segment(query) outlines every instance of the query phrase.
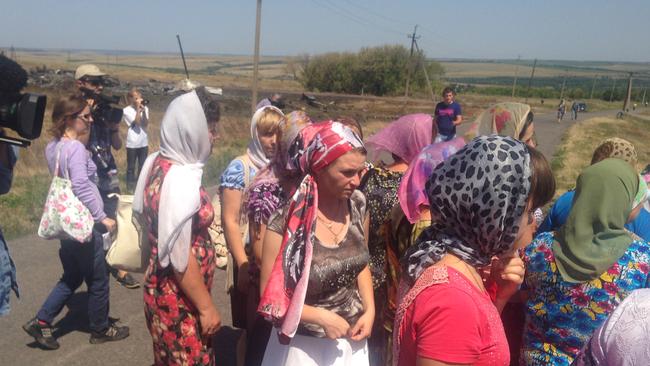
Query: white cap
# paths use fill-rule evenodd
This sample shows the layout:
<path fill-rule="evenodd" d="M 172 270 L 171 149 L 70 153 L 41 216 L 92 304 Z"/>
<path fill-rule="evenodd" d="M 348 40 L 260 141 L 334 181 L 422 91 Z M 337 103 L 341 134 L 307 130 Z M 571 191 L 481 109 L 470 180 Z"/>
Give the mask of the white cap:
<path fill-rule="evenodd" d="M 101 71 L 96 65 L 92 64 L 84 64 L 79 66 L 76 70 L 75 75 L 75 79 L 78 80 L 86 76 L 95 76 L 93 77 L 105 76 L 106 74 L 102 72 Z"/>

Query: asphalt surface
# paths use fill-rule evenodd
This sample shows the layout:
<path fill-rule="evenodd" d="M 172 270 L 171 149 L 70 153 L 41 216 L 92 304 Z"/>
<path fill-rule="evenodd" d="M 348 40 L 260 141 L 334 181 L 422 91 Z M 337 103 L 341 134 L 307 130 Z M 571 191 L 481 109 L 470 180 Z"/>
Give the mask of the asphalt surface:
<path fill-rule="evenodd" d="M 0 318 L 0 365 L 149 365 L 153 363 L 151 340 L 144 320 L 142 289 L 129 290 L 119 285 L 115 280 L 111 280 L 110 298 L 111 316 L 119 318 L 121 323 L 130 327 L 130 337 L 122 341 L 95 345 L 89 343 L 88 319 L 86 312 L 87 297 L 85 285 L 81 287 L 55 321 L 55 334 L 61 346 L 57 351 L 46 351 L 39 348 L 20 326 L 33 317 L 60 276 L 62 271 L 58 256 L 58 241 L 45 241 L 34 235 L 10 241 L 8 245 L 17 267 L 21 296 L 20 300 L 13 297 L 11 301 L 12 309 L 10 315 Z M 217 363 L 221 365 L 233 365 L 237 331 L 229 327 L 231 321 L 229 300 L 224 290 L 225 272 L 217 270 L 212 294 L 225 326 L 215 340 Z M 541 114 L 535 117 L 536 134 L 540 150 L 550 159 L 567 128 L 574 122 L 567 118 L 561 125 L 556 122 L 554 114 Z M 595 116 L 614 115 L 614 111 L 581 114 L 579 118 L 583 119 Z M 465 132 L 468 126 L 464 125 L 459 128 L 459 133 Z M 139 281 L 142 275 L 134 275 Z"/>

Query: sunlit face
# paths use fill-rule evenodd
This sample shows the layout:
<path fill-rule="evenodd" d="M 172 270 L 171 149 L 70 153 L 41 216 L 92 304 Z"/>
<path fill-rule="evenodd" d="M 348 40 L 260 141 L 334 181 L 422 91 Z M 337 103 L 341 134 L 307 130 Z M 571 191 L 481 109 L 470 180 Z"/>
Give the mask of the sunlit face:
<path fill-rule="evenodd" d="M 67 117 L 66 123 L 67 127 L 72 130 L 78 135 L 83 135 L 88 134 L 93 120 L 89 106 L 86 106 L 82 111 L 75 114 L 71 116 Z"/>
<path fill-rule="evenodd" d="M 316 174 L 315 178 L 318 185 L 319 193 L 326 199 L 348 199 L 360 183 L 360 174 L 365 168 L 366 155 L 357 151 L 350 151 L 340 157 L 324 169 Z"/>
<path fill-rule="evenodd" d="M 519 230 L 514 244 L 513 249 L 519 249 L 524 247 L 531 243 L 533 240 L 534 235 L 537 229 L 537 223 L 535 219 L 534 213 L 536 209 L 532 207 L 532 202 L 533 201 L 529 200 L 526 206 L 524 213 L 521 218 L 519 224 Z"/>
<path fill-rule="evenodd" d="M 454 94 L 451 92 L 447 92 L 443 97 L 445 103 L 447 104 L 451 104 L 454 100 Z"/>
<path fill-rule="evenodd" d="M 263 135 L 259 135 L 259 140 L 261 144 L 266 157 L 270 159 L 274 157 L 277 147 L 277 134 L 274 132 L 268 133 Z"/>

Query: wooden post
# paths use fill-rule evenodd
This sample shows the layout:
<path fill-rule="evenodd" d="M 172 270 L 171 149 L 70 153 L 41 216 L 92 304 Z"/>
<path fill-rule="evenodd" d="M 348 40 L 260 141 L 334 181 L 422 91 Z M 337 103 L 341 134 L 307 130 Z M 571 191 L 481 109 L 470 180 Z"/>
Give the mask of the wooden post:
<path fill-rule="evenodd" d="M 258 95 L 258 84 L 259 62 L 260 31 L 261 23 L 261 16 L 262 0 L 257 0 L 256 22 L 255 35 L 254 58 L 253 78 L 252 89 L 251 109 L 254 114 L 256 108 Z"/>

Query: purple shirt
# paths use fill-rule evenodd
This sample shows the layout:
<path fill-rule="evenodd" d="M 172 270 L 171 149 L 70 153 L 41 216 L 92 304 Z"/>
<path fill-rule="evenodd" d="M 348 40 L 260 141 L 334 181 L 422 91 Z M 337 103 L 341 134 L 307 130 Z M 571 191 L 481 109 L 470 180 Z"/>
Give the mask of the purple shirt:
<path fill-rule="evenodd" d="M 59 143 L 63 143 L 60 154 L 59 171 L 58 177 L 65 177 L 62 170 L 67 168 L 68 176 L 72 183 L 72 190 L 75 195 L 89 210 L 92 215 L 95 222 L 99 222 L 107 217 L 104 211 L 104 206 L 97 185 L 97 168 L 90 154 L 82 143 L 76 140 L 53 140 L 46 146 L 45 153 L 50 173 L 54 174 L 56 155 L 56 147 Z"/>

